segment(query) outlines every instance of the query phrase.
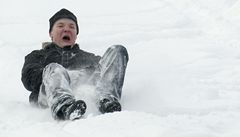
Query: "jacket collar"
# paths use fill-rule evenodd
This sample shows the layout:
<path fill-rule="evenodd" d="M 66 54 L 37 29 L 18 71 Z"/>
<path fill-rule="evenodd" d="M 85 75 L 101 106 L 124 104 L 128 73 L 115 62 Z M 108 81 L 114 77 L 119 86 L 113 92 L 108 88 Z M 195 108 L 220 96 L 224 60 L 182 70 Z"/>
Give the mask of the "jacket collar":
<path fill-rule="evenodd" d="M 75 46 L 71 47 L 73 48 L 69 47 L 60 48 L 56 43 L 52 42 L 44 42 L 43 41 L 42 46 L 43 49 L 56 48 L 60 50 L 73 50 L 80 49 L 78 44 L 77 43 L 73 45 Z"/>

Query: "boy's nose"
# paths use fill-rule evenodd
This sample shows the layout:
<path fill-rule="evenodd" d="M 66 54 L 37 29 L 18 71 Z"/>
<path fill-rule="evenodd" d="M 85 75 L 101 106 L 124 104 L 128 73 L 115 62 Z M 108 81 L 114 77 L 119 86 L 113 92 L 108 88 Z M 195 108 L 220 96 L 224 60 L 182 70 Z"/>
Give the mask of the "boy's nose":
<path fill-rule="evenodd" d="M 64 27 L 64 30 L 65 32 L 70 30 L 70 28 L 68 27 Z"/>

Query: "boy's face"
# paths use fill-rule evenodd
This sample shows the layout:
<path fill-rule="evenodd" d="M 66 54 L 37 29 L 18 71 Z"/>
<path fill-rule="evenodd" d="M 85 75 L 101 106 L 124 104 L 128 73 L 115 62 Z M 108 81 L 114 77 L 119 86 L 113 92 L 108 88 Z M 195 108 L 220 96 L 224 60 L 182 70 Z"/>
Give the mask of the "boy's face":
<path fill-rule="evenodd" d="M 57 20 L 54 24 L 52 30 L 49 34 L 52 40 L 52 42 L 56 43 L 59 47 L 63 48 L 63 47 L 71 45 L 72 46 L 74 45 L 77 37 L 77 28 L 75 22 L 73 20 L 65 18 L 64 18 Z"/>

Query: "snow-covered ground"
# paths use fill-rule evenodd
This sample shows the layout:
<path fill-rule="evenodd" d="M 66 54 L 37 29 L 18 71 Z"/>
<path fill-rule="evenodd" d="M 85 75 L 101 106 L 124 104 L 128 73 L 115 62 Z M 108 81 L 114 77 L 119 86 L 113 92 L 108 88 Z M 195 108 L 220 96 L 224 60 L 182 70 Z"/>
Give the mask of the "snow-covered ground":
<path fill-rule="evenodd" d="M 0 7 L 0 77 L 0 137 L 111 137 L 240 137 L 240 22 L 240 0 L 123 0 L 119 1 L 107 0 L 60 0 L 43 0 L 39 1 L 25 0 L 10 0 L 1 2 Z M 109 45 L 121 44 L 128 48 L 130 57 L 121 102 L 123 106 L 123 111 L 109 114 L 99 115 L 94 109 L 89 109 L 84 118 L 76 121 L 54 121 L 48 109 L 40 109 L 32 107 L 28 102 L 29 93 L 23 86 L 20 79 L 24 56 L 33 50 L 41 48 L 41 42 L 50 41 L 48 34 L 48 19 L 57 11 L 64 7 L 72 11 L 77 15 L 80 26 L 80 33 L 77 41 L 82 49 L 102 55 Z M 86 88 L 85 98 L 91 108 L 91 90 Z"/>

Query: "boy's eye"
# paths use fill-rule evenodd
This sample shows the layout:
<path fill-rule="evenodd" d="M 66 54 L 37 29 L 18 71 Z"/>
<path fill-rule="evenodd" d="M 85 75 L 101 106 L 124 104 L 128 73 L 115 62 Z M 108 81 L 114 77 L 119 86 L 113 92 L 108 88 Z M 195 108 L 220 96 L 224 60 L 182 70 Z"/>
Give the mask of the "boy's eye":
<path fill-rule="evenodd" d="M 72 23 L 71 25 L 70 23 L 69 28 L 74 29 L 75 27 Z"/>
<path fill-rule="evenodd" d="M 59 28 L 63 27 L 63 25 L 58 25 Z"/>

